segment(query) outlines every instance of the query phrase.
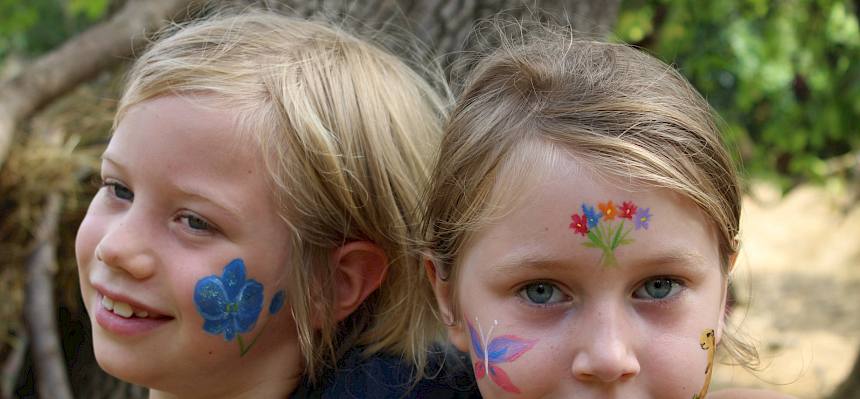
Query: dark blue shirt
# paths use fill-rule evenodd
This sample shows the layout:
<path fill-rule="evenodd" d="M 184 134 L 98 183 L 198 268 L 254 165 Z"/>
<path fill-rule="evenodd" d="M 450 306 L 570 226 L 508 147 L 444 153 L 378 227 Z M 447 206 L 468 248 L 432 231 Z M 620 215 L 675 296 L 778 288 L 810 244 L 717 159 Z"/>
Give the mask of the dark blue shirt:
<path fill-rule="evenodd" d="M 400 358 L 384 354 L 378 354 L 367 357 L 362 356 L 360 349 L 354 349 L 344 356 L 336 369 L 327 370 L 315 386 L 304 380 L 297 390 L 291 395 L 290 399 L 345 399 L 362 398 L 387 399 L 477 399 L 481 397 L 475 383 L 472 369 L 465 355 L 454 351 L 440 351 L 432 353 L 427 370 L 430 375 L 413 386 L 414 367 Z"/>

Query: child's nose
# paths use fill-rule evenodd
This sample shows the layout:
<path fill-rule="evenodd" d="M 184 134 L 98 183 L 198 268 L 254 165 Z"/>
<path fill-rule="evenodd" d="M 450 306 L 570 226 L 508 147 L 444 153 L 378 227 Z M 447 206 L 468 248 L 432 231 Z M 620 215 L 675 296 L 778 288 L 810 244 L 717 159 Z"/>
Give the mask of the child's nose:
<path fill-rule="evenodd" d="M 592 383 L 609 383 L 626 381 L 639 374 L 640 366 L 632 340 L 633 335 L 621 311 L 599 312 L 595 318 L 596 323 L 587 329 L 587 335 L 577 337 L 580 341 L 578 345 L 580 349 L 576 353 L 572 366 L 572 372 L 575 378 L 583 382 Z"/>
<path fill-rule="evenodd" d="M 135 220 L 135 216 L 130 212 L 121 219 L 117 221 L 106 233 L 96 247 L 95 252 L 96 258 L 110 268 L 124 271 L 136 279 L 142 280 L 151 277 L 155 270 L 155 256 L 152 246 L 148 242 L 147 238 L 149 234 L 140 224 L 140 220 Z"/>

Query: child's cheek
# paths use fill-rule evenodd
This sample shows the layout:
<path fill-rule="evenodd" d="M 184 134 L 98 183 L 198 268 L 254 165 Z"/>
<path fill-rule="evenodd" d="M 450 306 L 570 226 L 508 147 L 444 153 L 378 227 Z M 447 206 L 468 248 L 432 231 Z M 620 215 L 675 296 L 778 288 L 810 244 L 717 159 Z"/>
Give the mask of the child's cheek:
<path fill-rule="evenodd" d="M 285 301 L 285 291 L 280 289 L 267 297 L 265 285 L 249 275 L 243 259 L 237 258 L 230 261 L 223 269 L 222 273 L 202 277 L 196 281 L 193 291 L 194 308 L 201 319 L 201 330 L 210 335 L 223 337 L 224 341 L 230 343 L 235 342 L 239 357 L 245 356 L 256 344 L 272 316 L 281 311 Z"/>
<path fill-rule="evenodd" d="M 653 394 L 659 393 L 661 397 L 685 399 L 694 398 L 698 395 L 701 399 L 708 390 L 712 371 L 715 346 L 713 342 L 713 329 L 700 329 L 699 332 L 687 331 L 682 335 L 669 336 L 664 338 L 655 337 L 650 341 L 654 344 L 643 349 L 638 356 L 641 366 L 640 379 L 649 382 L 649 391 Z"/>

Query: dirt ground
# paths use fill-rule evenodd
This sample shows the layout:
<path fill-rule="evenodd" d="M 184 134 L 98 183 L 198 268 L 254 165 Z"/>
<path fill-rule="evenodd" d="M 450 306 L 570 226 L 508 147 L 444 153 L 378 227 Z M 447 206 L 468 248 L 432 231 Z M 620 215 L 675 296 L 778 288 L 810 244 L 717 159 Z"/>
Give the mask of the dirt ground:
<path fill-rule="evenodd" d="M 753 339 L 761 358 L 762 371 L 752 374 L 736 366 L 719 365 L 714 368 L 713 388 L 735 386 L 768 388 L 803 398 L 824 398 L 846 377 L 860 347 L 860 203 L 851 199 L 848 190 L 838 185 L 798 187 L 783 198 L 776 189 L 765 184 L 756 184 L 744 202 L 741 231 L 742 249 L 733 278 L 739 302 L 731 320 Z"/>

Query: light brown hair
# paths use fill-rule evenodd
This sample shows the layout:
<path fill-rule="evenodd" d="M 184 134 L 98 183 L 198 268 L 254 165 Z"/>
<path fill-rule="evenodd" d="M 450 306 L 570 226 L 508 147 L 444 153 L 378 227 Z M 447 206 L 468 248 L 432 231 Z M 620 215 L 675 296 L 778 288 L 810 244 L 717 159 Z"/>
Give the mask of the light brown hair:
<path fill-rule="evenodd" d="M 676 70 L 644 52 L 625 45 L 576 38 L 569 30 L 541 25 L 494 25 L 501 44 L 493 51 L 475 59 L 447 123 L 424 207 L 425 254 L 431 259 L 442 278 L 456 284 L 459 258 L 476 231 L 505 210 L 499 195 L 504 192 L 508 201 L 517 190 L 500 184 L 515 185 L 526 178 L 560 150 L 570 153 L 597 172 L 614 174 L 627 180 L 676 192 L 699 206 L 716 230 L 723 274 L 727 272 L 738 249 L 737 239 L 741 209 L 741 196 L 736 168 L 723 141 L 711 107 Z M 734 358 L 746 363 L 756 358 L 754 349 L 725 334 L 723 341 Z"/>
<path fill-rule="evenodd" d="M 287 299 L 296 322 L 307 375 L 312 381 L 325 366 L 333 366 L 341 354 L 358 344 L 365 347 L 367 353 L 386 351 L 412 361 L 421 368 L 426 358 L 424 334 L 435 323 L 425 306 L 432 294 L 424 286 L 416 255 L 408 249 L 419 233 L 414 209 L 427 181 L 429 165 L 437 147 L 446 103 L 416 71 L 387 51 L 336 26 L 257 11 L 247 11 L 239 15 L 218 15 L 177 27 L 163 34 L 133 65 L 115 120 L 115 126 L 132 106 L 159 96 L 205 94 L 221 107 L 238 112 L 241 134 L 260 143 L 282 219 L 291 228 L 290 263 L 285 266 Z M 334 279 L 331 250 L 354 240 L 369 240 L 383 248 L 390 263 L 385 281 L 346 321 L 338 324 L 333 317 Z M 321 321 L 321 329 L 311 326 L 312 317 Z"/>

